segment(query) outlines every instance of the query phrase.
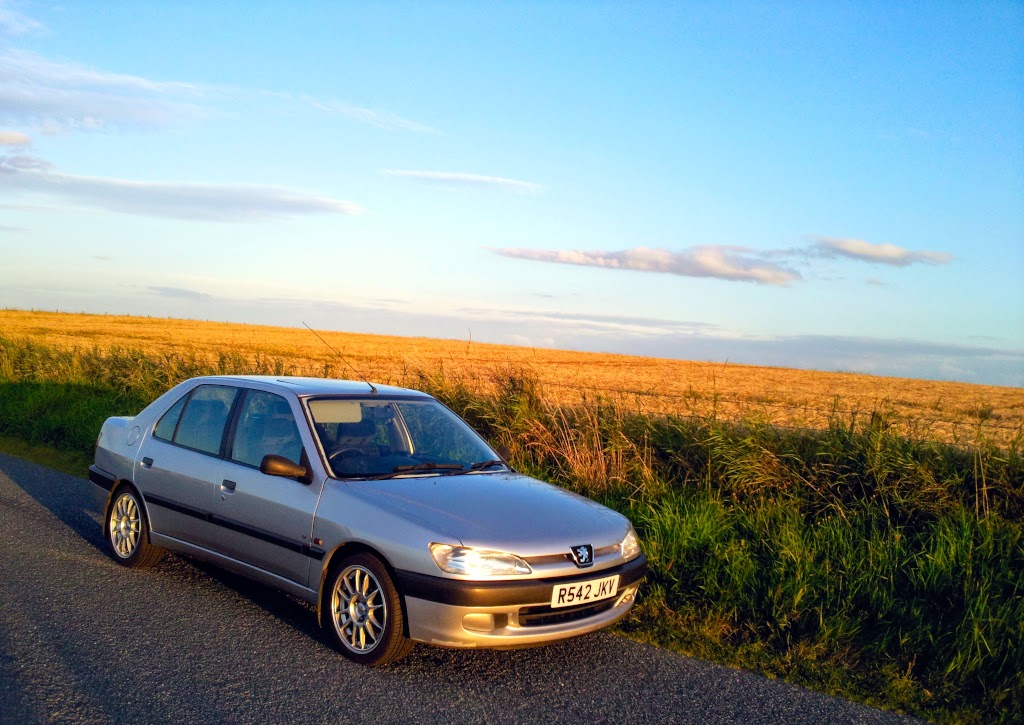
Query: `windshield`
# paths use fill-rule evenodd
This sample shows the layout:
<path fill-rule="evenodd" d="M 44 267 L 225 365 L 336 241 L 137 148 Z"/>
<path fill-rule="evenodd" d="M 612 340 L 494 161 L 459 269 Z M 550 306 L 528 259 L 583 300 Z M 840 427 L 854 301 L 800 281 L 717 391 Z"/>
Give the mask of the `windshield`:
<path fill-rule="evenodd" d="M 497 454 L 460 418 L 434 400 L 343 399 L 317 398 L 309 401 L 308 407 L 314 422 L 314 429 L 335 478 L 385 478 L 399 476 L 433 474 L 452 474 L 486 470 L 503 466 Z"/>

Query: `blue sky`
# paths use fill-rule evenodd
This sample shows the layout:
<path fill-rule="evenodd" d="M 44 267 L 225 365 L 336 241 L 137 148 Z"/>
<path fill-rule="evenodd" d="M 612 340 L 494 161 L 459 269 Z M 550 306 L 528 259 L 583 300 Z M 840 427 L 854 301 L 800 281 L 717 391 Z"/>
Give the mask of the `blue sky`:
<path fill-rule="evenodd" d="M 1024 6 L 1020 3 L 226 3 L 0 2 L 0 306 L 186 317 L 483 341 L 1024 386 Z"/>

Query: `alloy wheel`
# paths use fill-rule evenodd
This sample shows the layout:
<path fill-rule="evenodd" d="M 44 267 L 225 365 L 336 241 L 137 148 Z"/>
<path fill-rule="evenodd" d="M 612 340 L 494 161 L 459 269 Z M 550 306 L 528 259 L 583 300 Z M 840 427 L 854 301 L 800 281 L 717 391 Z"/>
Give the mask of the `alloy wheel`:
<path fill-rule="evenodd" d="M 381 640 L 387 621 L 387 608 L 382 587 L 374 575 L 363 566 L 351 565 L 345 569 L 337 579 L 332 593 L 331 604 L 332 621 L 340 641 L 349 649 L 358 654 L 370 653 Z"/>
<path fill-rule="evenodd" d="M 142 522 L 139 507 L 134 497 L 129 493 L 125 492 L 120 495 L 112 507 L 109 525 L 109 535 L 115 553 L 123 559 L 127 559 L 133 555 L 138 547 L 141 531 Z"/>

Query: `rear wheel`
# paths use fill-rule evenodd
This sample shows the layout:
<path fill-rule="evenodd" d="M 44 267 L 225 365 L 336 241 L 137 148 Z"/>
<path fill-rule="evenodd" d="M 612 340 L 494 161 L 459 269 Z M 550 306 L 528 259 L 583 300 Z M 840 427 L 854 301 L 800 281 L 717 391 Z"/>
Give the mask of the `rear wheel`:
<path fill-rule="evenodd" d="M 399 594 L 387 569 L 376 557 L 368 553 L 359 553 L 345 558 L 329 575 L 325 592 L 327 612 L 324 625 L 331 640 L 344 656 L 360 664 L 375 666 L 391 663 L 407 655 L 414 645 L 404 634 L 405 622 Z"/>
<path fill-rule="evenodd" d="M 157 563 L 163 555 L 163 550 L 150 544 L 148 526 L 138 493 L 131 486 L 124 485 L 115 492 L 106 520 L 105 530 L 107 542 L 112 556 L 116 562 L 126 567 L 137 568 L 149 567 Z"/>

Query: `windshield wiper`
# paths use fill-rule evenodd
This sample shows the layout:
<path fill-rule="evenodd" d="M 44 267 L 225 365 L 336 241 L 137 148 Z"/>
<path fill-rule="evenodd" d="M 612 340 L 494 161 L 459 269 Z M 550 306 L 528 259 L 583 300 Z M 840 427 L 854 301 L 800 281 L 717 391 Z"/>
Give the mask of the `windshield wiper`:
<path fill-rule="evenodd" d="M 426 472 L 438 470 L 463 470 L 462 464 L 454 464 L 427 462 L 414 464 L 397 466 L 393 469 L 393 473 Z"/>
<path fill-rule="evenodd" d="M 469 470 L 474 471 L 485 469 L 495 465 L 502 465 L 506 466 L 508 465 L 504 460 L 498 459 L 492 459 L 490 460 L 482 461 L 474 463 L 470 466 Z"/>
<path fill-rule="evenodd" d="M 468 470 L 461 464 L 438 463 L 428 462 L 397 466 L 389 473 L 375 474 L 353 477 L 356 480 L 381 480 L 393 478 L 405 474 L 428 473 L 440 471 L 445 472 L 441 475 L 452 475 L 485 469 L 494 465 L 507 465 L 503 460 L 493 459 L 472 464 Z"/>
<path fill-rule="evenodd" d="M 443 475 L 452 475 L 448 472 L 458 472 L 463 470 L 463 466 L 459 464 L 450 464 L 427 462 L 422 463 L 396 466 L 391 472 L 344 477 L 348 480 L 382 480 L 394 478 L 405 474 L 428 473 L 439 471 L 444 471 Z"/>

